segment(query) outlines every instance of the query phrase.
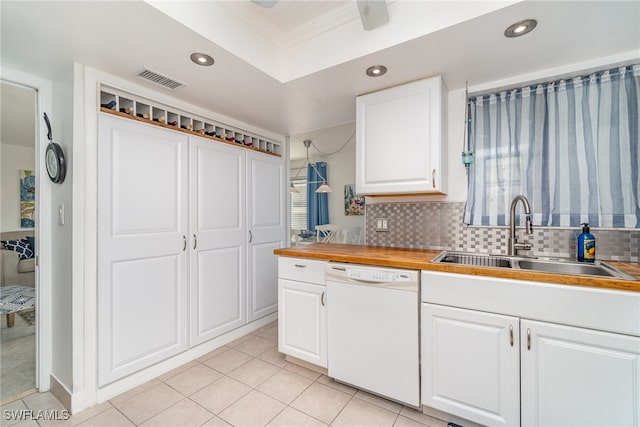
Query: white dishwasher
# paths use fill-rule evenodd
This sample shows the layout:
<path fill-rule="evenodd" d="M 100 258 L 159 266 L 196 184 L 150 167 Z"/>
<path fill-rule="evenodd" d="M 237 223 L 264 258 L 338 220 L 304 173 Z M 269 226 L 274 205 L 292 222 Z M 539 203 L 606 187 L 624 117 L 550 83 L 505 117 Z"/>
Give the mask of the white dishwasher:
<path fill-rule="evenodd" d="M 350 264 L 328 263 L 327 268 L 328 368 L 329 376 L 339 381 L 417 408 L 420 404 L 419 323 L 419 271 Z"/>

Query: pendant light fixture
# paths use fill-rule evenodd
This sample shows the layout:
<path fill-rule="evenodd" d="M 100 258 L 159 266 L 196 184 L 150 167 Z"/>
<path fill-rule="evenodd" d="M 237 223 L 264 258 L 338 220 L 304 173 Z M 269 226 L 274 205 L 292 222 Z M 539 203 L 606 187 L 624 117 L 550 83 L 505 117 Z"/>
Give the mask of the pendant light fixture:
<path fill-rule="evenodd" d="M 326 178 L 322 175 L 314 164 L 309 161 L 309 148 L 312 142 L 311 140 L 304 140 L 303 143 L 306 148 L 306 160 L 304 164 L 298 170 L 295 177 L 291 180 L 290 191 L 292 193 L 299 193 L 299 190 L 293 185 L 293 181 L 298 178 L 302 170 L 305 166 L 310 165 L 315 171 L 322 181 L 311 181 L 306 184 L 313 184 L 322 183 L 319 188 L 314 191 L 317 193 L 325 193 L 332 192 L 331 187 L 327 183 Z"/>

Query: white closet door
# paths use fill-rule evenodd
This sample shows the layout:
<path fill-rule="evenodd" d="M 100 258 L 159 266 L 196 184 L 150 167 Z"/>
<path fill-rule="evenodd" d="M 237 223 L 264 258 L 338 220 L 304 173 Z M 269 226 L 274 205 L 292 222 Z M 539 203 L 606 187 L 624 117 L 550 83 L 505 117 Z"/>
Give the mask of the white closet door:
<path fill-rule="evenodd" d="M 190 233 L 191 241 L 190 271 L 191 325 L 190 344 L 195 345 L 211 339 L 246 323 L 245 295 L 246 239 L 245 150 L 208 141 L 201 138 L 191 137 L 190 159 L 191 191 Z"/>
<path fill-rule="evenodd" d="M 285 205 L 284 198 L 285 180 L 284 165 L 282 159 L 249 152 L 247 156 L 249 183 L 248 187 L 249 207 L 249 222 L 248 226 L 249 249 L 248 253 L 249 263 L 248 321 L 251 321 L 277 311 L 278 297 L 278 263 L 273 251 L 284 246 L 285 238 Z"/>
<path fill-rule="evenodd" d="M 98 189 L 98 383 L 102 386 L 187 349 L 187 293 L 188 267 L 187 263 L 188 181 L 188 138 L 179 133 L 117 117 L 99 115 Z"/>

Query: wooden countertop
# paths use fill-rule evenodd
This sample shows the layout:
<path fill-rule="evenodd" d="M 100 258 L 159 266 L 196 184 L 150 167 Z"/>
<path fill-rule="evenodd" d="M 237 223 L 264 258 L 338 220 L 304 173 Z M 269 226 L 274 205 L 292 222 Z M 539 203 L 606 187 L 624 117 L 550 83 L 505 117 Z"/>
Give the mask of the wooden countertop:
<path fill-rule="evenodd" d="M 430 261 L 443 251 L 435 250 L 425 250 L 326 243 L 308 244 L 274 250 L 275 255 L 325 260 L 339 262 L 374 265 L 419 270 L 426 270 L 504 278 L 508 279 L 525 280 L 561 284 L 640 292 L 640 263 L 636 262 L 604 261 L 608 264 L 636 277 L 637 281 L 619 279 L 555 274 L 512 269 L 484 267 L 451 264 L 435 263 Z"/>

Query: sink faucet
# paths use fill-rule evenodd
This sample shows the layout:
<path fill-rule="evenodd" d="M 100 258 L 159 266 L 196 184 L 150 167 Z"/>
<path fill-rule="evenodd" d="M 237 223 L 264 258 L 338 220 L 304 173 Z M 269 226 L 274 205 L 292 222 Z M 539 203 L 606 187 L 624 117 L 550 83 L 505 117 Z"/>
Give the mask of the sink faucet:
<path fill-rule="evenodd" d="M 533 245 L 530 243 L 517 243 L 515 223 L 515 211 L 518 201 L 521 201 L 523 205 L 526 217 L 526 222 L 525 226 L 527 234 L 532 234 L 533 232 L 531 221 L 531 211 L 529 202 L 524 195 L 518 195 L 512 200 L 510 208 L 510 236 L 508 242 L 508 255 L 513 256 L 517 255 L 517 250 L 531 250 Z"/>

